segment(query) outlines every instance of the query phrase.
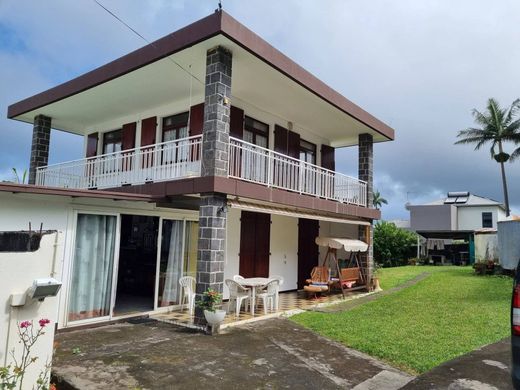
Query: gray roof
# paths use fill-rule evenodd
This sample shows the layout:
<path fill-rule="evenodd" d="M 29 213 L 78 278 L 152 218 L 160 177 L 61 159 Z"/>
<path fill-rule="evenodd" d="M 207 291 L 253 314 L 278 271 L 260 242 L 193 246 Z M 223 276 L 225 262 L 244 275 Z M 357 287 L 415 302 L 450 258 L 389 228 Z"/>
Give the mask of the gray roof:
<path fill-rule="evenodd" d="M 498 206 L 504 209 L 504 205 L 500 202 L 493 200 L 489 198 L 483 197 L 476 195 L 470 193 L 468 199 L 465 203 L 457 204 L 452 204 L 455 206 L 460 207 L 483 206 Z M 444 198 L 431 202 L 422 205 L 441 205 L 445 204 L 445 200 L 448 198 Z"/>

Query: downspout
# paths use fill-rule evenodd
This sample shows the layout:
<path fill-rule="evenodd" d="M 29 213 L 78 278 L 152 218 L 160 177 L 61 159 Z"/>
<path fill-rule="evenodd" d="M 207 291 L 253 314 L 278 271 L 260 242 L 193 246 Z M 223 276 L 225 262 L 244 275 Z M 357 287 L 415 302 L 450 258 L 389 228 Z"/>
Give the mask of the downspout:
<path fill-rule="evenodd" d="M 51 266 L 51 270 L 50 277 L 54 278 L 56 274 L 56 258 L 57 254 L 58 240 L 59 233 L 60 232 L 56 231 L 55 236 L 55 240 L 53 246 L 53 253 Z"/>

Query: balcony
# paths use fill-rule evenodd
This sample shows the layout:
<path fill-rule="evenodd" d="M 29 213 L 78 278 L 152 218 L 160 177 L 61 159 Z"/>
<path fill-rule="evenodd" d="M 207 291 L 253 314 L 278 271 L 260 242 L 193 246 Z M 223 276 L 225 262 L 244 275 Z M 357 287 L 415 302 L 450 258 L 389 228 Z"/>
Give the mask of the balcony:
<path fill-rule="evenodd" d="M 38 168 L 36 185 L 78 189 L 101 189 L 143 184 L 153 182 L 170 181 L 201 176 L 202 135 L 132 149 Z M 344 203 L 367 207 L 366 182 L 257 146 L 253 144 L 230 137 L 228 177 L 280 189 Z"/>

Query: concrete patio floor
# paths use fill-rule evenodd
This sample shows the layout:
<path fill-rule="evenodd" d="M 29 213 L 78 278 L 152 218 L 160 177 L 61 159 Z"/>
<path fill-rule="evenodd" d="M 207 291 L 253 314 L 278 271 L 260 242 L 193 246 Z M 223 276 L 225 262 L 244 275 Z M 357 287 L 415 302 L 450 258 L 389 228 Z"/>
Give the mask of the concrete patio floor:
<path fill-rule="evenodd" d="M 96 389 L 100 388 L 123 389 L 174 389 L 178 388 L 273 389 L 289 388 L 294 389 L 399 389 L 414 378 L 368 356 L 321 337 L 285 319 L 270 319 L 239 327 L 229 328 L 217 336 L 208 336 L 201 333 L 169 324 L 153 321 L 137 324 L 123 323 L 84 330 L 71 331 L 59 333 L 56 338 L 57 348 L 53 364 L 54 375 L 62 381 L 57 382 L 58 388 Z"/>

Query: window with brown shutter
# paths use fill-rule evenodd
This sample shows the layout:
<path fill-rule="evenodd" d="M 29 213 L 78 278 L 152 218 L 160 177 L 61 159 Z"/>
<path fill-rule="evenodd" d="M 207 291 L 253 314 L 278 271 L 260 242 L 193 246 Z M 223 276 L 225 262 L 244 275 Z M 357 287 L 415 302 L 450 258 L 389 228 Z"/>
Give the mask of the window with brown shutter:
<path fill-rule="evenodd" d="M 332 171 L 335 171 L 335 148 L 328 145 L 321 145 L 321 166 L 326 169 L 328 169 Z"/>

